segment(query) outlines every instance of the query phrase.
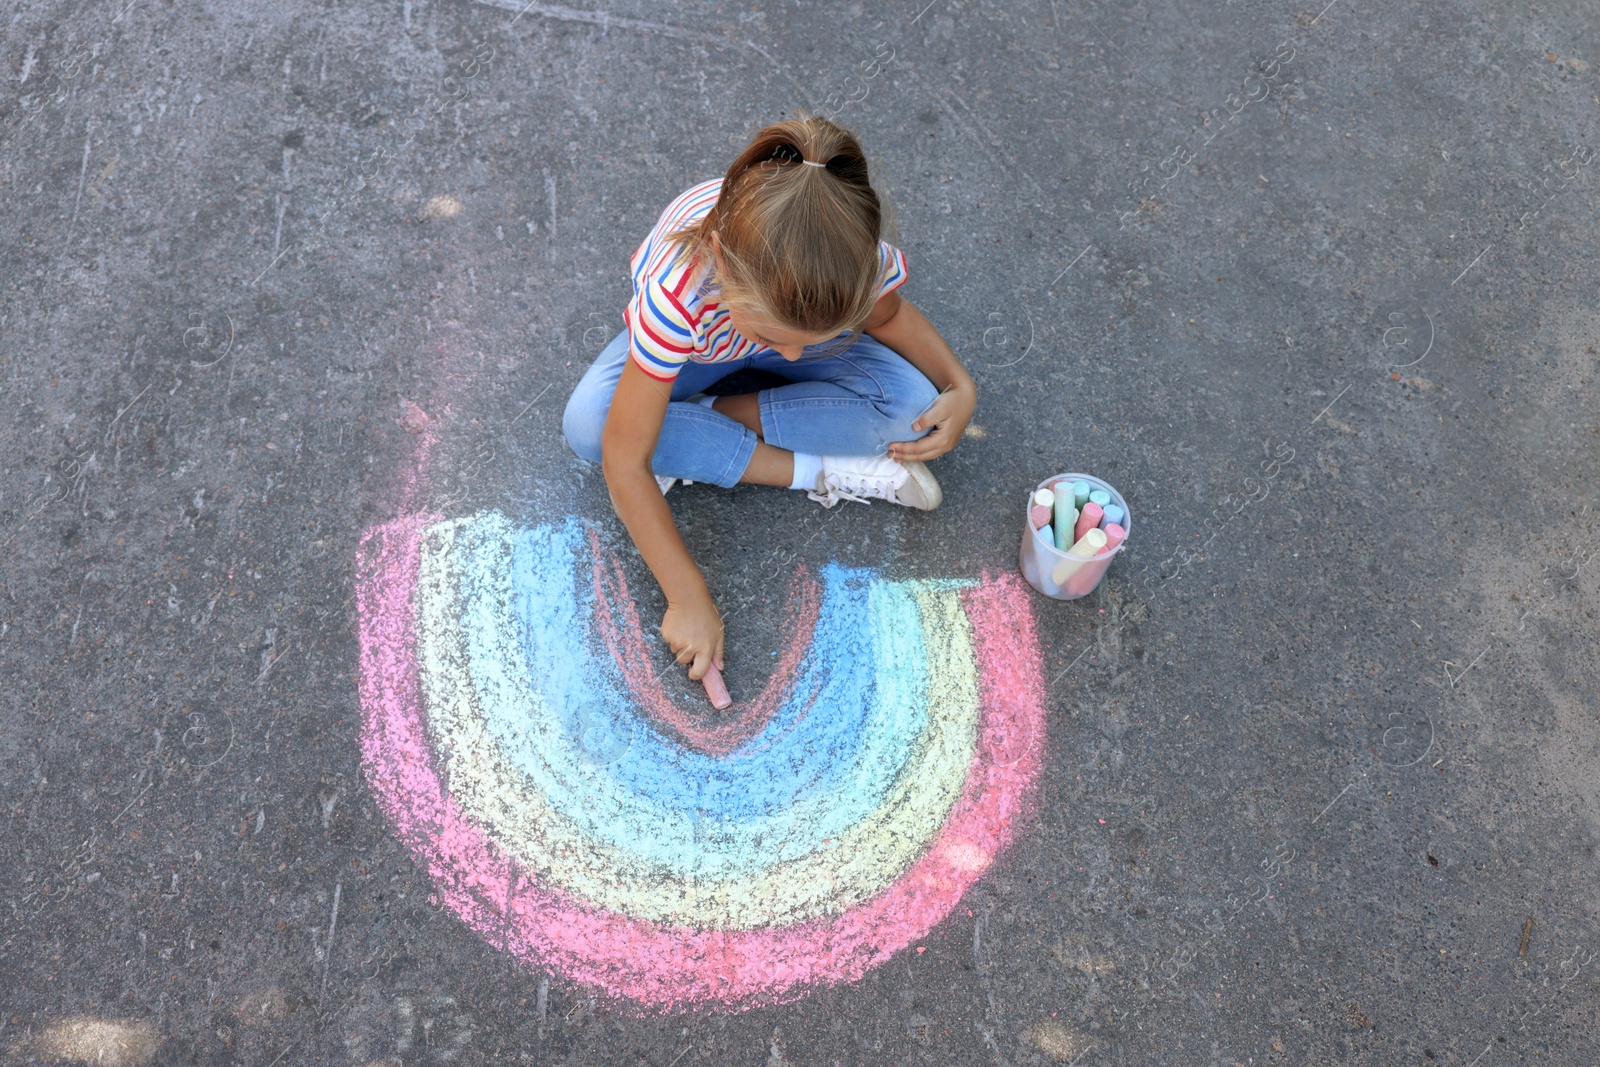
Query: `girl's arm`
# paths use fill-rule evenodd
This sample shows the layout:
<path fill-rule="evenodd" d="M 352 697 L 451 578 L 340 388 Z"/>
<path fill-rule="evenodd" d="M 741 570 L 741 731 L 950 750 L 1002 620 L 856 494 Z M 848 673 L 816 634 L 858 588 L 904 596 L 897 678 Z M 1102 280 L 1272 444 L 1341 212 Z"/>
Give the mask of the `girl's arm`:
<path fill-rule="evenodd" d="M 950 451 L 958 443 L 975 409 L 977 396 L 975 382 L 935 328 L 919 310 L 894 291 L 880 299 L 864 327 L 864 331 L 900 355 L 925 375 L 941 393 L 924 414 L 913 423 L 913 429 L 919 431 L 932 427 L 931 431 L 917 441 L 891 443 L 889 457 L 899 462 L 926 461 Z"/>
<path fill-rule="evenodd" d="M 670 387 L 651 379 L 630 359 L 626 363 L 613 397 L 602 438 L 602 467 L 614 507 L 666 596 L 668 607 L 661 624 L 662 634 L 681 664 L 690 665 L 689 678 L 700 681 L 710 665 L 723 666 L 723 625 L 702 573 L 682 541 L 667 504 L 652 474 L 651 463 L 670 396 Z"/>

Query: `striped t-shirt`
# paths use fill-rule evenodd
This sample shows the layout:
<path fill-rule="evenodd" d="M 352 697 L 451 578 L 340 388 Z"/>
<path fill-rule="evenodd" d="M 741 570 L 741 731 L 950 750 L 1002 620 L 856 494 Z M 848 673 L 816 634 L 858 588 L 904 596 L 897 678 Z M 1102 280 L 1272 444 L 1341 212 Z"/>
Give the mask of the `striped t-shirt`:
<path fill-rule="evenodd" d="M 723 180 L 715 178 L 692 187 L 671 203 L 630 260 L 635 295 L 623 312 L 629 333 L 630 358 L 653 380 L 672 381 L 685 361 L 712 363 L 744 358 L 767 348 L 735 331 L 719 290 L 707 271 L 691 267 L 667 239 L 668 235 L 710 212 L 718 197 Z M 904 253 L 885 242 L 880 242 L 881 277 L 880 297 L 899 287 L 907 278 Z"/>

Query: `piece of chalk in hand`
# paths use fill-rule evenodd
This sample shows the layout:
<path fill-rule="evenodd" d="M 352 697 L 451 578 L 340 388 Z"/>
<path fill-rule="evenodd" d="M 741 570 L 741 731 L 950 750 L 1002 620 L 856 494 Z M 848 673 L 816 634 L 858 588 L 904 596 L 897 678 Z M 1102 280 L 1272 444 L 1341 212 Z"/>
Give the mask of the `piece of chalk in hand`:
<path fill-rule="evenodd" d="M 733 702 L 717 667 L 713 665 L 708 667 L 706 672 L 701 680 L 710 701 L 716 710 L 722 710 L 730 707 Z"/>

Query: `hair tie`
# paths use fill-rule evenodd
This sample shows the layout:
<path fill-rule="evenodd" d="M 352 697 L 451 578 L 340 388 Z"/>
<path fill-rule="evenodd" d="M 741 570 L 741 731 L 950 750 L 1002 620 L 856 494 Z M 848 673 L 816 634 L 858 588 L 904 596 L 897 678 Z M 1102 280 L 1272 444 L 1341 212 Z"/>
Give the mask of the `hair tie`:
<path fill-rule="evenodd" d="M 811 166 L 826 169 L 827 164 L 808 160 L 802 160 L 803 165 Z"/>

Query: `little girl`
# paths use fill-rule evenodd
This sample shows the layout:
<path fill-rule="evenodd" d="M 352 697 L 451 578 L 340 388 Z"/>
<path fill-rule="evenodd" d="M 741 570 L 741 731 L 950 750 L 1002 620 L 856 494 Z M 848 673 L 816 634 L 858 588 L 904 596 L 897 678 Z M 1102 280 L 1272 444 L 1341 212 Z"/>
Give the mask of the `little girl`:
<path fill-rule="evenodd" d="M 703 576 L 681 540 L 663 495 L 678 479 L 731 487 L 740 482 L 802 489 L 825 506 L 874 498 L 927 510 L 938 506 L 943 494 L 924 463 L 953 449 L 975 410 L 976 386 L 960 362 L 924 315 L 895 292 L 907 279 L 903 253 L 881 240 L 882 211 L 857 137 L 825 118 L 800 117 L 763 128 L 721 178 L 693 186 L 670 205 L 631 259 L 634 295 L 624 313 L 626 328 L 604 350 L 577 386 L 564 411 L 564 434 L 579 457 L 601 463 L 615 509 L 667 597 L 661 633 L 693 680 L 723 663 L 724 628 Z M 742 395 L 706 398 L 703 389 L 745 367 L 774 372 L 791 384 Z"/>

